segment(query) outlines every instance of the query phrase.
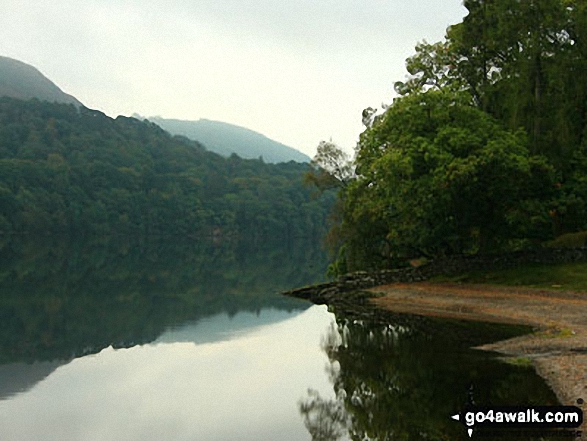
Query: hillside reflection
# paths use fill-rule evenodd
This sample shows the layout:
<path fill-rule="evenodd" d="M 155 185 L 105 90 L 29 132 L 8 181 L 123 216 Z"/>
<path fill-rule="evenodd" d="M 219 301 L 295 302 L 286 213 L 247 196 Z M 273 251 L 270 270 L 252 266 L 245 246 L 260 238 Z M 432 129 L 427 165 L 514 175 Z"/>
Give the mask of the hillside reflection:
<path fill-rule="evenodd" d="M 256 244 L 243 241 L 219 243 L 196 240 L 103 238 L 90 240 L 74 240 L 61 237 L 25 238 L 0 238 L 0 364 L 23 362 L 65 360 L 97 352 L 106 347 L 128 347 L 153 341 L 167 329 L 224 312 L 231 317 L 239 311 L 258 312 L 266 307 L 288 311 L 306 309 L 309 305 L 278 295 L 279 291 L 322 280 L 327 262 L 319 246 L 299 241 L 294 245 L 277 241 Z"/>

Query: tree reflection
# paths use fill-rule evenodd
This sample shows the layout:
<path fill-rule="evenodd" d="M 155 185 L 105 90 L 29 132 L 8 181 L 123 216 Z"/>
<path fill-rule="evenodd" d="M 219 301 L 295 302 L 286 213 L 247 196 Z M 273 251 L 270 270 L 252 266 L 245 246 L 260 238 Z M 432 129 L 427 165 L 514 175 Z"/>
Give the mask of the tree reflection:
<path fill-rule="evenodd" d="M 308 392 L 308 397 L 304 402 L 300 403 L 300 411 L 303 416 L 305 425 L 311 435 L 313 440 L 322 441 L 338 440 L 343 438 L 348 431 L 349 417 L 344 407 L 343 400 L 339 399 L 326 400 L 321 397 L 317 391 L 310 389 Z"/>
<path fill-rule="evenodd" d="M 326 331 L 322 346 L 329 359 L 327 369 L 336 398 L 326 399 L 311 390 L 298 407 L 313 440 L 450 440 L 469 439 L 462 426 L 449 418 L 466 404 L 469 386 L 473 385 L 476 402 L 490 405 L 547 405 L 556 403 L 556 397 L 532 370 L 507 365 L 482 352 L 468 349 L 472 345 L 505 337 L 515 331 L 503 326 L 417 318 L 389 316 L 387 323 L 345 318 L 345 314 L 337 310 L 337 325 Z"/>

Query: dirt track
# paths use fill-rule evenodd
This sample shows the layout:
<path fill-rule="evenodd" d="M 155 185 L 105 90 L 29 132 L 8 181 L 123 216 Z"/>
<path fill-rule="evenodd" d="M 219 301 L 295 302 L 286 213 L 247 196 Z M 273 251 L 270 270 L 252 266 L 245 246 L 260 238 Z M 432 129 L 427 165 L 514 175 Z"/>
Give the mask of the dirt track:
<path fill-rule="evenodd" d="M 397 312 L 491 322 L 526 324 L 536 328 L 536 333 L 482 346 L 481 349 L 493 350 L 512 357 L 524 357 L 532 361 L 539 375 L 544 377 L 564 405 L 576 405 L 582 408 L 587 418 L 587 404 L 578 404 L 577 399 L 587 400 L 587 293 L 565 291 L 459 284 L 435 284 L 423 282 L 419 283 L 385 285 L 370 290 L 382 296 L 372 300 L 377 306 Z M 586 434 L 580 439 L 587 439 L 587 424 L 580 427 Z"/>

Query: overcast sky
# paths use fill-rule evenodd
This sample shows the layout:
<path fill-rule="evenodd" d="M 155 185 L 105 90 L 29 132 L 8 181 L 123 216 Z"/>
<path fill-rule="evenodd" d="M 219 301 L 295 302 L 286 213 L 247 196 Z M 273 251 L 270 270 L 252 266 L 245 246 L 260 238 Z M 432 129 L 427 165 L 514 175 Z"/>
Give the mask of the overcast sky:
<path fill-rule="evenodd" d="M 351 152 L 362 129 L 361 112 L 366 106 L 378 107 L 393 100 L 393 82 L 405 78 L 404 60 L 414 52 L 415 43 L 425 39 L 432 43 L 443 38 L 447 26 L 461 21 L 466 12 L 460 0 L 81 0 L 0 0 L 0 54 L 32 64 L 67 93 L 72 94 L 88 107 L 101 110 L 111 116 L 132 114 L 194 120 L 202 118 L 224 121 L 250 128 L 312 156 L 319 142 L 331 139 Z"/>

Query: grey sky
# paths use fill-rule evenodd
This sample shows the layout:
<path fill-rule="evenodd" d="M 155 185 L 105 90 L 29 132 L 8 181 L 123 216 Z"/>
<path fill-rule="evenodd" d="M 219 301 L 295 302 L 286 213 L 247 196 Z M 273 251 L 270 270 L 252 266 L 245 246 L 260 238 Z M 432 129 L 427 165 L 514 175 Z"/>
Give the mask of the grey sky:
<path fill-rule="evenodd" d="M 86 106 L 101 110 L 111 116 L 134 113 L 184 119 L 209 118 L 244 126 L 312 155 L 320 140 L 331 139 L 351 151 L 362 129 L 360 112 L 368 106 L 376 107 L 393 99 L 393 81 L 405 79 L 404 60 L 412 54 L 416 43 L 424 39 L 433 42 L 442 38 L 448 25 L 461 21 L 466 11 L 458 0 L 292 0 L 288 2 L 272 0 L 56 0 L 51 2 L 26 0 L 3 0 L 0 5 L 0 54 L 32 64 L 64 90 L 80 99 Z"/>

